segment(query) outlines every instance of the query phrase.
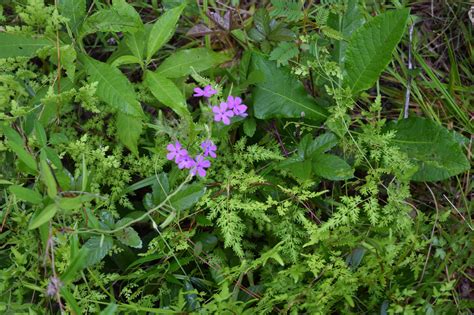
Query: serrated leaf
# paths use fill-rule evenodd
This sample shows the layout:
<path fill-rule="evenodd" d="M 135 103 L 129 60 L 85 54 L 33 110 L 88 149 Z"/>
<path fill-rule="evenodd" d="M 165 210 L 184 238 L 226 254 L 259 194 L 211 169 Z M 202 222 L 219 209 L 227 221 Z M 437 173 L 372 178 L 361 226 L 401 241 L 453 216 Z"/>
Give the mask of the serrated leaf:
<path fill-rule="evenodd" d="M 149 61 L 158 50 L 171 39 L 175 31 L 177 23 L 181 14 L 185 7 L 185 2 L 184 4 L 165 12 L 154 24 L 149 35 L 147 45 L 147 61 Z"/>
<path fill-rule="evenodd" d="M 204 186 L 200 183 L 193 183 L 195 184 L 188 185 L 183 187 L 182 190 L 177 193 L 169 200 L 174 209 L 178 211 L 182 211 L 188 209 L 194 205 L 204 194 L 206 190 Z"/>
<path fill-rule="evenodd" d="M 137 31 L 144 26 L 143 25 L 140 17 L 133 7 L 131 6 L 123 0 L 114 0 L 111 8 L 100 10 L 88 17 L 85 20 L 80 31 L 80 39 L 87 35 L 97 32 L 130 32 L 132 33 Z"/>
<path fill-rule="evenodd" d="M 39 204 L 41 203 L 43 198 L 42 195 L 37 192 L 37 191 L 20 186 L 16 185 L 13 185 L 9 187 L 10 192 L 14 194 L 18 199 L 34 204 Z"/>
<path fill-rule="evenodd" d="M 301 82 L 291 75 L 288 69 L 282 68 L 277 68 L 275 62 L 269 61 L 262 56 L 257 54 L 253 54 L 252 59 L 252 70 L 256 71 L 260 71 L 264 74 L 265 80 L 257 84 L 252 92 L 254 103 L 254 107 L 255 117 L 260 119 L 277 118 L 299 118 L 303 117 L 317 121 L 323 121 L 326 117 L 326 112 L 321 106 L 317 105 L 314 99 L 308 95 Z"/>
<path fill-rule="evenodd" d="M 135 248 L 142 248 L 142 241 L 137 232 L 131 227 L 126 227 L 115 234 L 115 235 L 120 242 L 127 246 Z"/>
<path fill-rule="evenodd" d="M 8 33 L 0 32 L 0 58 L 23 57 L 33 57 L 38 49 L 39 49 L 52 44 L 49 40 L 41 38 L 34 38 L 29 36 L 13 34 Z"/>
<path fill-rule="evenodd" d="M 308 145 L 306 148 L 306 156 L 311 156 L 317 154 L 317 155 L 325 152 L 337 145 L 338 141 L 337 137 L 334 134 L 330 133 L 325 133 L 319 136 L 310 143 Z"/>
<path fill-rule="evenodd" d="M 276 61 L 278 66 L 283 65 L 288 65 L 288 61 L 293 58 L 297 56 L 298 56 L 299 52 L 298 48 L 295 43 L 289 42 L 280 42 L 276 48 L 274 48 L 270 55 L 269 60 L 271 60 Z"/>
<path fill-rule="evenodd" d="M 418 166 L 418 170 L 411 179 L 415 181 L 438 181 L 448 179 L 449 177 L 457 175 L 470 169 L 470 164 L 457 141 L 456 135 L 433 121 L 427 119 L 416 117 L 411 118 L 389 123 L 386 128 L 397 131 L 392 143 L 401 149 L 401 151 L 406 153 L 412 162 Z"/>
<path fill-rule="evenodd" d="M 82 246 L 88 249 L 89 256 L 87 256 L 86 267 L 89 267 L 101 261 L 107 254 L 113 246 L 113 240 L 111 236 L 93 236 Z"/>
<path fill-rule="evenodd" d="M 72 31 L 76 33 L 79 27 L 82 23 L 85 17 L 86 13 L 86 0 L 59 0 L 58 7 L 60 14 L 70 20 L 67 23 Z"/>
<path fill-rule="evenodd" d="M 160 74 L 147 71 L 145 75 L 144 83 L 155 97 L 162 103 L 170 108 L 182 118 L 190 118 L 191 116 L 187 108 L 186 100 L 182 92 L 178 88 L 171 80 Z"/>
<path fill-rule="evenodd" d="M 137 156 L 138 154 L 138 140 L 142 131 L 143 124 L 141 119 L 139 118 L 122 113 L 118 113 L 116 118 L 117 132 L 118 139 L 132 152 Z"/>
<path fill-rule="evenodd" d="M 347 86 L 349 86 L 354 94 L 366 89 L 372 87 L 375 82 L 386 67 L 391 59 L 394 50 L 404 34 L 409 15 L 409 9 L 399 9 L 386 12 L 375 17 L 354 32 L 347 47 L 345 64 L 346 74 L 344 80 Z"/>
<path fill-rule="evenodd" d="M 114 67 L 105 63 L 100 62 L 84 55 L 80 55 L 80 61 L 84 64 L 86 72 L 89 75 L 90 81 L 95 82 L 94 81 L 98 82 L 97 91 L 97 96 L 103 101 L 119 112 L 125 114 L 136 117 L 143 117 L 144 115 L 140 104 L 137 100 L 133 87 L 126 77 L 121 71 Z"/>
<path fill-rule="evenodd" d="M 204 71 L 217 66 L 231 59 L 231 56 L 223 53 L 218 53 L 206 48 L 195 48 L 178 51 L 171 55 L 157 68 L 156 73 L 168 78 L 177 78 L 186 76 L 193 73 L 193 69 L 197 72 Z"/>
<path fill-rule="evenodd" d="M 278 168 L 288 171 L 291 175 L 303 180 L 310 179 L 312 174 L 312 163 L 310 159 L 305 159 L 298 155 L 294 155 L 289 157 L 285 160 L 278 163 Z"/>
<path fill-rule="evenodd" d="M 348 179 L 353 177 L 353 173 L 354 171 L 350 165 L 345 161 L 341 158 L 335 155 L 329 154 L 322 154 L 313 157 L 313 169 L 315 174 L 326 179 L 337 181 L 338 180 L 343 180 Z"/>
<path fill-rule="evenodd" d="M 47 206 L 43 209 L 41 209 L 37 210 L 30 221 L 28 228 L 30 230 L 35 229 L 46 223 L 52 219 L 55 215 L 58 210 L 58 207 L 54 203 Z"/>

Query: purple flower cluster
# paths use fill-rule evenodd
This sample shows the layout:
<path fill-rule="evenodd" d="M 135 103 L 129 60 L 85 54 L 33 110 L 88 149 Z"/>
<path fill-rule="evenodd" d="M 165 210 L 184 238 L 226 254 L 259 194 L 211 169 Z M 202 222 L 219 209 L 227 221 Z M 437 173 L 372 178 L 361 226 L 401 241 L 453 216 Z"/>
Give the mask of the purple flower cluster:
<path fill-rule="evenodd" d="M 221 102 L 219 106 L 212 106 L 212 110 L 214 114 L 214 121 L 218 122 L 221 121 L 226 125 L 230 125 L 230 118 L 235 116 L 246 117 L 248 116 L 247 112 L 247 106 L 242 103 L 242 99 L 240 97 L 228 96 L 227 101 L 225 102 Z"/>
<path fill-rule="evenodd" d="M 179 169 L 189 169 L 192 176 L 198 175 L 202 177 L 206 176 L 206 169 L 210 167 L 211 165 L 210 161 L 204 158 L 209 157 L 216 158 L 216 153 L 217 147 L 211 140 L 207 140 L 200 144 L 202 149 L 203 149 L 203 153 L 198 155 L 194 158 L 189 155 L 187 150 L 182 147 L 181 143 L 177 141 L 173 144 L 168 144 L 167 147 L 168 152 L 167 157 L 168 160 L 173 161 L 177 164 Z"/>
<path fill-rule="evenodd" d="M 214 115 L 214 121 L 218 122 L 222 121 L 226 125 L 230 125 L 231 122 L 230 119 L 235 116 L 246 117 L 248 116 L 247 112 L 248 106 L 242 103 L 242 99 L 240 97 L 228 96 L 227 100 L 226 102 L 222 102 L 217 106 L 212 106 L 212 111 Z M 195 88 L 194 91 L 195 92 L 194 96 L 198 97 L 203 96 L 208 98 L 217 93 L 217 91 L 213 89 L 211 85 L 207 85 L 204 89 L 199 88 Z"/>

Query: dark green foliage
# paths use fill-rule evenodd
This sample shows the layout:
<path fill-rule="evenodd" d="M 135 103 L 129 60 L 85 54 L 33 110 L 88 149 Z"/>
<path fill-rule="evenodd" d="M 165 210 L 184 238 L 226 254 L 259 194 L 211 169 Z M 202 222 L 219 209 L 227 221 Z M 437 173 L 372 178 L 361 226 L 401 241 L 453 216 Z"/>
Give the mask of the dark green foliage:
<path fill-rule="evenodd" d="M 317 1 L 169 1 L 81 0 L 33 1 L 3 1 L 0 7 L 0 251 L 0 314 L 459 314 L 469 314 L 472 307 L 472 220 L 470 158 L 471 139 L 468 108 L 472 100 L 470 69 L 472 25 L 464 18 L 469 6 L 448 3 L 449 10 L 436 5 L 436 17 L 425 16 L 430 5 L 380 1 L 333 0 Z M 195 176 L 175 157 L 166 156 L 179 142 L 192 158 L 204 154 L 202 144 L 209 139 L 217 147 L 204 176 Z M 215 120 L 215 104 L 230 103 L 228 96 L 240 97 L 248 116 L 235 114 L 227 125 Z M 428 40 L 420 29 L 438 23 L 446 12 L 453 18 Z M 208 98 L 193 96 L 195 88 L 210 85 L 216 93 Z M 197 25 L 206 28 L 198 40 L 184 34 Z M 408 119 L 403 119 L 406 86 L 411 86 Z M 412 49 L 412 61 L 422 67 L 416 70 L 406 68 L 408 49 Z M 458 21 L 459 34 L 442 33 Z M 407 29 L 418 20 L 410 46 Z M 437 56 L 440 39 L 449 42 Z"/>

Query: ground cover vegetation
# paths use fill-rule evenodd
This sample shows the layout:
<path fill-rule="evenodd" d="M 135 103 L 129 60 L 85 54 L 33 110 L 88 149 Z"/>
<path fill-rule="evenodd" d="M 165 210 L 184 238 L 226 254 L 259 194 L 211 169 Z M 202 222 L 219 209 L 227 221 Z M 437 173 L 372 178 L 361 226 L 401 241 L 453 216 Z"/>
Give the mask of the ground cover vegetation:
<path fill-rule="evenodd" d="M 0 314 L 470 314 L 473 309 L 473 233 L 470 171 L 472 138 L 472 30 L 474 14 L 468 1 L 388 0 L 255 1 L 95 0 L 3 0 L 0 11 Z"/>

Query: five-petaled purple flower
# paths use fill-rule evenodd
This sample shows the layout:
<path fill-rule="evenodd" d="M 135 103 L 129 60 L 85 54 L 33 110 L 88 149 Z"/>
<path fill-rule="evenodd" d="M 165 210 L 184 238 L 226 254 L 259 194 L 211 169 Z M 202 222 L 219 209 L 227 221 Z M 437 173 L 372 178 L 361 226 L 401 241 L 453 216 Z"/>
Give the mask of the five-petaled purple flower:
<path fill-rule="evenodd" d="M 210 161 L 205 159 L 202 155 L 198 155 L 194 161 L 190 171 L 190 175 L 194 176 L 197 174 L 201 177 L 207 176 L 206 175 L 206 169 L 210 167 L 211 165 Z"/>
<path fill-rule="evenodd" d="M 216 145 L 210 140 L 204 140 L 206 141 L 202 142 L 201 147 L 203 150 L 204 151 L 203 154 L 204 157 L 208 157 L 209 156 L 213 158 L 216 158 L 216 152 L 215 152 L 217 149 Z"/>
<path fill-rule="evenodd" d="M 223 102 L 219 105 L 221 106 L 216 106 L 212 107 L 212 110 L 214 114 L 214 121 L 222 121 L 225 125 L 229 125 L 230 123 L 230 118 L 234 116 L 234 112 L 233 111 L 229 109 L 228 104 L 224 102 Z"/>
<path fill-rule="evenodd" d="M 172 144 L 168 144 L 167 147 L 168 152 L 167 157 L 168 160 L 173 160 L 177 163 L 179 163 L 181 159 L 188 156 L 188 153 L 186 149 L 182 148 L 182 145 L 178 142 L 180 141 L 176 141 L 174 145 Z"/>
<path fill-rule="evenodd" d="M 208 85 L 203 88 L 205 89 L 198 88 L 200 87 L 194 88 L 194 90 L 195 94 L 192 96 L 196 97 L 200 97 L 203 96 L 207 98 L 209 98 L 213 95 L 217 93 L 218 92 L 214 89 L 213 89 L 211 85 Z"/>
<path fill-rule="evenodd" d="M 240 97 L 228 96 L 227 100 L 228 108 L 232 110 L 233 111 L 235 116 L 247 117 L 249 115 L 245 112 L 247 111 L 247 107 L 246 105 L 242 103 L 242 99 Z"/>
<path fill-rule="evenodd" d="M 177 164 L 179 169 L 188 169 L 192 167 L 193 163 L 193 159 L 188 155 L 184 156 L 182 156 L 178 159 L 176 161 Z"/>

